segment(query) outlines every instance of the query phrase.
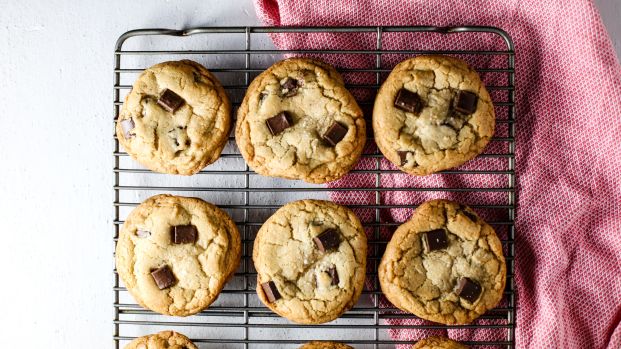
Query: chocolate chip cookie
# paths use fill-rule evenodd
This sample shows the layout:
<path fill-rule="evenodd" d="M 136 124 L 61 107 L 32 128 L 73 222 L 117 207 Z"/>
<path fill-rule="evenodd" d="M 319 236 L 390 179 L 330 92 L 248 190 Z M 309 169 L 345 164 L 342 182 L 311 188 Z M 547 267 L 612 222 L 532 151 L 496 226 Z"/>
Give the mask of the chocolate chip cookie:
<path fill-rule="evenodd" d="M 119 142 L 131 157 L 153 171 L 171 174 L 192 175 L 219 158 L 220 154 L 228 139 L 231 121 L 231 106 L 223 88 L 217 79 L 204 66 L 189 60 L 165 62 L 152 66 L 140 74 L 126 98 L 117 121 L 116 132 Z"/>
<path fill-rule="evenodd" d="M 468 349 L 468 346 L 462 344 L 452 340 L 444 337 L 435 336 L 433 337 L 429 337 L 421 340 L 416 343 L 411 349 Z"/>
<path fill-rule="evenodd" d="M 278 62 L 255 78 L 249 87 L 237 116 L 236 141 L 241 153 L 248 164 L 253 170 L 262 175 L 304 180 L 311 183 L 323 183 L 335 180 L 346 174 L 357 162 L 362 152 L 366 139 L 365 123 L 362 112 L 352 95 L 345 89 L 342 78 L 332 66 L 316 60 L 301 58 L 293 58 Z"/>
<path fill-rule="evenodd" d="M 308 324 L 324 323 L 335 319 L 355 304 L 361 293 L 365 278 L 367 241 L 361 222 L 350 209 L 328 201 L 312 200 L 302 200 L 290 203 L 277 210 L 261 227 L 254 242 L 253 259 L 257 274 L 257 293 L 260 300 L 274 312 L 294 322 Z"/>
<path fill-rule="evenodd" d="M 116 265 L 118 273 L 128 290 L 138 303 L 144 307 L 165 315 L 185 316 L 197 313 L 209 306 L 217 297 L 227 281 L 233 274 L 239 264 L 241 247 L 240 236 L 235 223 L 226 213 L 215 206 L 199 199 L 168 195 L 156 195 L 143 202 L 129 214 L 120 232 L 116 248 Z"/>
<path fill-rule="evenodd" d="M 469 67 L 464 61 L 446 56 L 420 56 L 399 63 L 393 70 L 378 92 L 373 111 L 373 126 L 375 141 L 385 157 L 402 170 L 413 175 L 425 175 L 458 166 L 480 154 L 493 136 L 495 125 L 495 112 L 490 96 L 476 71 Z"/>
<path fill-rule="evenodd" d="M 467 324 L 497 305 L 502 298 L 506 279 L 506 267 L 501 244 L 492 227 L 485 222 L 469 207 L 448 200 L 434 200 L 423 203 L 415 210 L 410 221 L 403 224 L 396 230 L 387 246 L 379 267 L 378 274 L 382 290 L 389 301 L 402 310 L 412 313 L 421 318 L 445 324 Z"/>
<path fill-rule="evenodd" d="M 124 347 L 127 349 L 198 349 L 196 345 L 194 345 L 190 339 L 179 333 L 171 331 L 163 331 L 158 333 L 144 336 L 135 339 Z"/>
<path fill-rule="evenodd" d="M 300 347 L 299 349 L 353 349 L 351 346 L 336 342 L 320 341 L 313 341 L 305 344 Z"/>

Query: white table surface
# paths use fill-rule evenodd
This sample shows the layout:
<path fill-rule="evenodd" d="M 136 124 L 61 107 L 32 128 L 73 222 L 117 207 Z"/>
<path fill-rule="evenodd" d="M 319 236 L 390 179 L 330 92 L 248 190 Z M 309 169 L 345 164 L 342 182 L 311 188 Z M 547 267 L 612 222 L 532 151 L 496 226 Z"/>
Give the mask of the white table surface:
<path fill-rule="evenodd" d="M 2 155 L 0 186 L 1 277 L 2 347 L 51 348 L 110 348 L 113 310 L 111 225 L 113 196 L 111 120 L 112 54 L 116 38 L 127 30 L 146 27 L 182 28 L 196 26 L 233 25 L 258 25 L 250 0 L 234 1 L 197 0 L 189 1 L 138 0 L 128 1 L 18 1 L 0 0 L 0 118 L 1 122 L 0 151 Z M 617 54 L 621 53 L 621 0 L 597 0 L 616 46 Z"/>

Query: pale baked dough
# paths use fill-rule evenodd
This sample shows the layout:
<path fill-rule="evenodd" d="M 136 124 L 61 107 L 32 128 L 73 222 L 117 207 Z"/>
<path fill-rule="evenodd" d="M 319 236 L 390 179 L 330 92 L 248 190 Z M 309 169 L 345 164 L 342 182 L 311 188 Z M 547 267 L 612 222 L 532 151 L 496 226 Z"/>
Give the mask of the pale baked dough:
<path fill-rule="evenodd" d="M 300 347 L 299 349 L 353 349 L 351 346 L 336 342 L 322 341 L 313 341 L 305 344 Z"/>
<path fill-rule="evenodd" d="M 158 333 L 144 336 L 135 339 L 126 345 L 124 349 L 198 349 L 189 338 L 179 333 L 171 331 L 163 331 Z"/>
<path fill-rule="evenodd" d="M 287 204 L 274 213 L 261 227 L 255 239 L 253 253 L 253 259 L 257 274 L 257 292 L 260 300 L 276 313 L 290 320 L 298 323 L 313 324 L 324 323 L 335 319 L 354 305 L 362 292 L 366 271 L 366 262 L 367 240 L 362 226 L 355 214 L 350 209 L 328 201 L 312 200 L 301 200 Z M 336 229 L 342 238 L 337 250 L 322 253 L 314 243 L 313 238 L 330 228 Z M 282 297 L 274 302 L 269 302 L 260 284 L 273 280 Z M 328 270 L 335 266 L 339 277 L 339 285 L 332 285 Z"/>
<path fill-rule="evenodd" d="M 171 174 L 191 175 L 217 160 L 228 139 L 231 122 L 231 106 L 228 98 L 217 78 L 201 65 L 189 60 L 159 63 L 147 69 L 139 75 L 132 88 L 126 97 L 116 125 L 116 131 L 119 142 L 132 158 L 153 171 Z M 179 109 L 172 113 L 158 105 L 157 100 L 166 89 L 170 89 L 185 101 Z M 131 119 L 135 126 L 127 138 L 121 122 Z"/>
<path fill-rule="evenodd" d="M 253 170 L 262 175 L 304 180 L 311 183 L 323 183 L 335 180 L 346 174 L 357 162 L 362 152 L 366 139 L 365 123 L 362 112 L 354 98 L 344 86 L 342 78 L 333 67 L 320 61 L 303 58 L 292 58 L 278 62 L 255 78 L 249 87 L 237 114 L 236 141 L 241 153 L 248 164 Z M 266 124 L 266 120 L 282 111 L 286 111 L 292 117 L 293 125 L 279 134 L 273 136 Z M 347 134 L 335 147 L 322 140 L 322 136 L 335 121 L 348 128 Z M 287 77 L 300 81 L 301 85 L 294 96 L 283 95 L 281 84 L 285 81 Z"/>
<path fill-rule="evenodd" d="M 116 264 L 117 270 L 127 289 L 139 304 L 158 313 L 176 316 L 188 316 L 199 312 L 209 306 L 217 297 L 228 279 L 233 275 L 240 261 L 241 241 L 236 225 L 224 211 L 200 199 L 168 195 L 156 195 L 146 200 L 132 211 L 127 218 L 120 232 L 116 248 Z M 171 243 L 171 226 L 190 224 L 195 225 L 199 233 L 196 243 L 175 244 Z M 174 286 L 161 290 L 156 285 L 150 272 L 164 265 L 169 265 L 177 281 Z M 141 237 L 138 230 L 150 232 L 150 235 Z"/>
<path fill-rule="evenodd" d="M 411 349 L 468 349 L 469 347 L 460 343 L 444 337 L 434 336 L 432 337 L 428 337 L 417 342 Z"/>
<path fill-rule="evenodd" d="M 423 203 L 415 210 L 410 220 L 400 226 L 393 235 L 381 260 L 378 273 L 382 291 L 390 302 L 400 309 L 412 313 L 421 318 L 445 324 L 465 324 L 469 323 L 497 305 L 503 296 L 506 279 L 506 267 L 501 244 L 492 227 L 479 218 L 473 210 L 464 205 L 445 200 L 434 200 Z M 449 242 L 447 249 L 425 252 L 421 241 L 422 233 L 436 229 L 446 229 Z M 482 288 L 481 297 L 473 304 L 468 303 L 455 293 L 457 282 L 460 277 L 468 277 L 477 282 Z"/>
<path fill-rule="evenodd" d="M 448 56 L 419 56 L 399 63 L 392 71 L 381 87 L 376 98 L 373 111 L 373 126 L 375 141 L 384 156 L 403 171 L 415 175 L 425 175 L 458 166 L 480 154 L 493 136 L 495 125 L 495 116 L 494 109 L 490 96 L 476 71 L 467 65 L 464 61 Z M 473 92 L 478 95 L 478 104 L 475 112 L 468 115 L 460 115 L 453 113 L 451 105 L 458 90 Z M 417 93 L 422 100 L 423 107 L 419 114 L 404 111 L 394 106 L 396 94 L 402 88 Z M 398 151 L 410 152 L 403 166 Z"/>

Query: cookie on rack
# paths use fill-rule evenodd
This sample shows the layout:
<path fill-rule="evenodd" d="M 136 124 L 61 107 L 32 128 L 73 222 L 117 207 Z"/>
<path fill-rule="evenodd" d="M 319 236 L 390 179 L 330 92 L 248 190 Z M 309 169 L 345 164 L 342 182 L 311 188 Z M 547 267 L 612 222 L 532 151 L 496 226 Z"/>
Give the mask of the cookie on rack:
<path fill-rule="evenodd" d="M 444 337 L 436 336 L 428 337 L 417 342 L 411 349 L 468 349 L 469 347 L 460 343 Z"/>
<path fill-rule="evenodd" d="M 305 324 L 315 324 L 324 323 L 335 319 L 355 304 L 363 289 L 366 271 L 367 239 L 360 221 L 350 209 L 328 201 L 314 200 L 301 200 L 287 204 L 275 212 L 262 226 L 258 232 L 254 242 L 253 257 L 254 265 L 257 272 L 257 293 L 260 300 L 274 312 L 294 322 Z"/>
<path fill-rule="evenodd" d="M 132 158 L 153 171 L 171 174 L 191 175 L 217 160 L 228 139 L 231 122 L 231 106 L 228 98 L 219 81 L 204 66 L 189 60 L 183 60 L 159 63 L 147 69 L 139 75 L 131 90 L 127 95 L 116 124 L 116 132 L 119 142 Z"/>
<path fill-rule="evenodd" d="M 498 304 L 502 298 L 506 280 L 506 266 L 501 243 L 493 228 L 485 222 L 470 207 L 446 200 L 434 200 L 423 203 L 415 210 L 411 219 L 396 230 L 387 246 L 379 267 L 378 274 L 382 290 L 388 300 L 397 307 L 424 319 L 445 324 L 468 324 Z"/>
<path fill-rule="evenodd" d="M 242 104 L 238 110 L 236 130 L 236 141 L 243 157 L 252 169 L 262 175 L 302 180 L 312 183 L 324 183 L 341 178 L 356 164 L 362 152 L 366 139 L 365 121 L 362 112 L 354 98 L 346 88 L 340 75 L 332 66 L 316 60 L 304 58 L 292 58 L 278 62 L 255 78 L 249 87 Z"/>
<path fill-rule="evenodd" d="M 235 223 L 224 211 L 200 199 L 168 195 L 156 195 L 143 202 L 129 214 L 120 232 L 116 248 L 116 268 L 127 289 L 137 302 L 144 307 L 165 315 L 186 316 L 197 313 L 209 306 L 218 296 L 225 284 L 233 275 L 240 261 L 241 239 Z"/>
<path fill-rule="evenodd" d="M 125 349 L 198 349 L 196 345 L 188 338 L 184 335 L 173 331 L 164 331 L 157 333 L 136 338 L 125 346 Z"/>
<path fill-rule="evenodd" d="M 491 98 L 477 72 L 461 60 L 453 57 L 434 55 L 436 56 L 419 56 L 399 63 L 392 71 L 381 87 L 375 101 L 373 113 L 373 126 L 375 141 L 384 156 L 403 171 L 413 175 L 426 175 L 459 166 L 482 152 L 494 134 L 495 122 L 495 113 Z"/>
<path fill-rule="evenodd" d="M 299 349 L 353 349 L 351 346 L 336 342 L 324 341 L 313 341 L 305 344 L 300 347 Z"/>

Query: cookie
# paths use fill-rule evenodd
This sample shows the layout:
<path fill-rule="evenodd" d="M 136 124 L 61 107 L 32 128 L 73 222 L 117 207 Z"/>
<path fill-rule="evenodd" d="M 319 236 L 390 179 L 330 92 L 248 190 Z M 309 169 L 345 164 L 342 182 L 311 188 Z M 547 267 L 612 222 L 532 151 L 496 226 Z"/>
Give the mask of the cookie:
<path fill-rule="evenodd" d="M 446 56 L 420 56 L 399 63 L 392 71 L 381 87 L 375 100 L 373 112 L 373 126 L 375 141 L 384 156 L 403 171 L 413 175 L 425 175 L 459 166 L 481 153 L 494 134 L 495 122 L 495 112 L 490 96 L 476 71 L 469 67 L 464 61 Z"/>
<path fill-rule="evenodd" d="M 163 331 L 158 333 L 144 336 L 135 339 L 124 347 L 126 349 L 198 349 L 196 345 L 187 337 L 179 333 L 171 331 Z"/>
<path fill-rule="evenodd" d="M 469 207 L 448 200 L 434 200 L 423 203 L 415 210 L 411 219 L 396 230 L 387 246 L 379 267 L 378 274 L 382 290 L 388 300 L 397 307 L 424 319 L 445 324 L 467 324 L 497 305 L 503 296 L 506 278 L 506 267 L 501 243 L 491 226 L 478 217 Z"/>
<path fill-rule="evenodd" d="M 350 209 L 328 201 L 312 200 L 301 200 L 287 204 L 275 212 L 260 228 L 255 239 L 253 253 L 254 266 L 257 271 L 257 293 L 260 300 L 274 312 L 294 322 L 305 324 L 315 324 L 324 323 L 335 319 L 354 305 L 362 292 L 366 269 L 367 240 L 361 222 Z"/>
<path fill-rule="evenodd" d="M 300 347 L 299 349 L 353 349 L 351 346 L 336 342 L 320 341 L 313 341 L 305 344 Z"/>
<path fill-rule="evenodd" d="M 228 279 L 232 277 L 240 261 L 241 242 L 239 233 L 234 222 L 226 213 L 215 206 L 199 199 L 168 195 L 156 195 L 143 202 L 129 214 L 120 232 L 116 248 L 116 265 L 118 273 L 131 295 L 144 307 L 165 315 L 186 316 L 197 313 L 209 306 L 217 297 Z"/>
<path fill-rule="evenodd" d="M 217 160 L 228 139 L 231 121 L 231 105 L 223 88 L 217 79 L 204 66 L 189 60 L 165 62 L 152 66 L 140 74 L 126 97 L 116 125 L 116 132 L 119 142 L 132 158 L 153 171 L 171 174 L 191 175 Z"/>
<path fill-rule="evenodd" d="M 358 161 L 366 141 L 365 123 L 362 112 L 354 98 L 344 86 L 342 78 L 333 67 L 320 61 L 302 58 L 293 58 L 278 62 L 255 78 L 249 87 L 237 115 L 236 134 L 236 141 L 242 155 L 250 167 L 256 172 L 262 175 L 302 180 L 312 183 L 323 183 L 335 180 L 346 174 Z"/>
<path fill-rule="evenodd" d="M 411 349 L 468 349 L 468 346 L 462 344 L 452 340 L 444 337 L 435 336 L 433 337 L 429 337 L 421 340 L 416 343 Z"/>

